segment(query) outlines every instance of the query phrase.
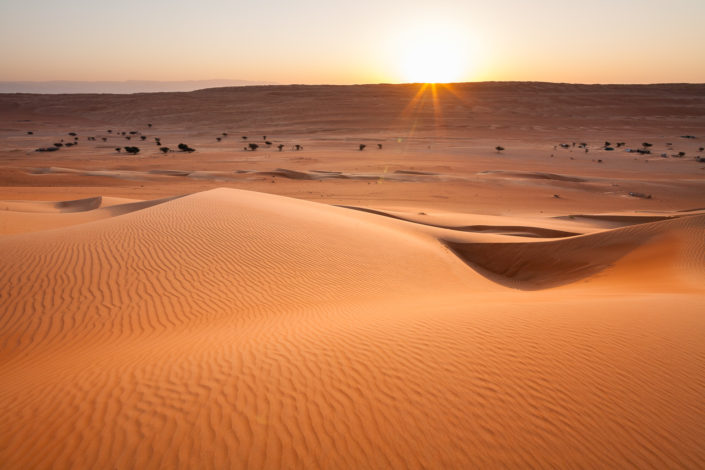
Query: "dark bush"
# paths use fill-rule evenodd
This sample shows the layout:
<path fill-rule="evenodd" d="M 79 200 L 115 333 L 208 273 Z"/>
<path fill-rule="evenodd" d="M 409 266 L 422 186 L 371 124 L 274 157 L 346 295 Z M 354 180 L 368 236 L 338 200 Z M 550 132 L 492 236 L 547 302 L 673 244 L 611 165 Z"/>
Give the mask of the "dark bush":
<path fill-rule="evenodd" d="M 169 152 L 170 151 L 169 147 L 160 147 L 160 151 L 165 154 Z"/>
<path fill-rule="evenodd" d="M 259 148 L 259 145 L 255 143 L 249 143 L 248 146 L 252 151 L 256 151 L 257 148 Z"/>
<path fill-rule="evenodd" d="M 196 150 L 186 145 L 188 144 L 181 143 L 178 145 L 178 149 L 183 152 L 193 152 Z"/>
<path fill-rule="evenodd" d="M 125 147 L 124 147 L 126 152 L 134 155 L 138 153 L 139 153 L 140 149 L 137 147 L 131 146 L 127 146 Z"/>

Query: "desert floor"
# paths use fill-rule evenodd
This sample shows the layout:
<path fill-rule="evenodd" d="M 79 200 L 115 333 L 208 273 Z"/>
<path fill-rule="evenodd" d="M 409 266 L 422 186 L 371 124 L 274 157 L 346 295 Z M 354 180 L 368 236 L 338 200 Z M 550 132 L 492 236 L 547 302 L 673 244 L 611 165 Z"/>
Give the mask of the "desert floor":
<path fill-rule="evenodd" d="M 704 468 L 705 456 L 705 161 L 705 85 L 595 86 L 531 83 L 483 83 L 450 85 L 277 86 L 129 95 L 0 95 L 0 468 Z M 176 150 L 180 142 L 197 149 L 191 153 Z M 127 155 L 124 146 L 139 146 L 138 155 Z M 59 151 L 36 152 L 58 143 Z"/>

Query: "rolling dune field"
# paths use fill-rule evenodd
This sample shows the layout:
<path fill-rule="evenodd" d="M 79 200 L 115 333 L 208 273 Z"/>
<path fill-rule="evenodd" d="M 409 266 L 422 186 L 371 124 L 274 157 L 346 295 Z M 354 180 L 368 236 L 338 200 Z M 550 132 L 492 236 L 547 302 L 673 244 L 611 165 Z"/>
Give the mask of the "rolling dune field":
<path fill-rule="evenodd" d="M 705 85 L 605 86 L 521 83 L 485 83 L 428 88 L 420 85 L 328 87 L 276 86 L 128 95 L 0 95 L 0 468 L 373 468 L 704 468 L 705 462 L 705 162 L 698 161 L 705 138 Z M 34 150 L 65 142 L 79 142 L 47 153 Z M 196 148 L 195 153 L 172 151 L 183 141 Z M 137 156 L 114 149 L 139 145 Z M 173 150 L 162 154 L 154 137 Z M 606 141 L 626 143 L 608 151 Z"/>

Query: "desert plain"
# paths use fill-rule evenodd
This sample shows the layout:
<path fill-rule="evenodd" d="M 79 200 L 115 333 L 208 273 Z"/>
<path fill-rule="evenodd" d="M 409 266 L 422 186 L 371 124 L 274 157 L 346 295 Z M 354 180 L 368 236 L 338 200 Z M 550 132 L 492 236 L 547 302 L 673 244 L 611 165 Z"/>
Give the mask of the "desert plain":
<path fill-rule="evenodd" d="M 470 83 L 447 85 L 274 86 L 208 89 L 194 92 L 117 95 L 0 94 L 0 468 L 705 468 L 705 159 L 705 85 L 578 85 L 539 83 Z"/>

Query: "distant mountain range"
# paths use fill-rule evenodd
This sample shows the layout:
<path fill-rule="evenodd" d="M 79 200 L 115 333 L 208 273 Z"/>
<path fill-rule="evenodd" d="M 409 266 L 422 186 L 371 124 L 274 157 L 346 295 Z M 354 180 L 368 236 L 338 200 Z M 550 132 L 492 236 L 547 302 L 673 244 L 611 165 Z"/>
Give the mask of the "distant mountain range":
<path fill-rule="evenodd" d="M 169 81 L 149 81 L 139 80 L 115 81 L 0 81 L 0 93 L 28 93 L 51 94 L 78 93 L 101 93 L 122 94 L 156 92 L 179 92 L 190 91 L 207 88 L 238 86 L 265 85 L 271 85 L 276 83 L 270 82 L 239 80 L 225 80 L 215 79 L 213 80 Z"/>

